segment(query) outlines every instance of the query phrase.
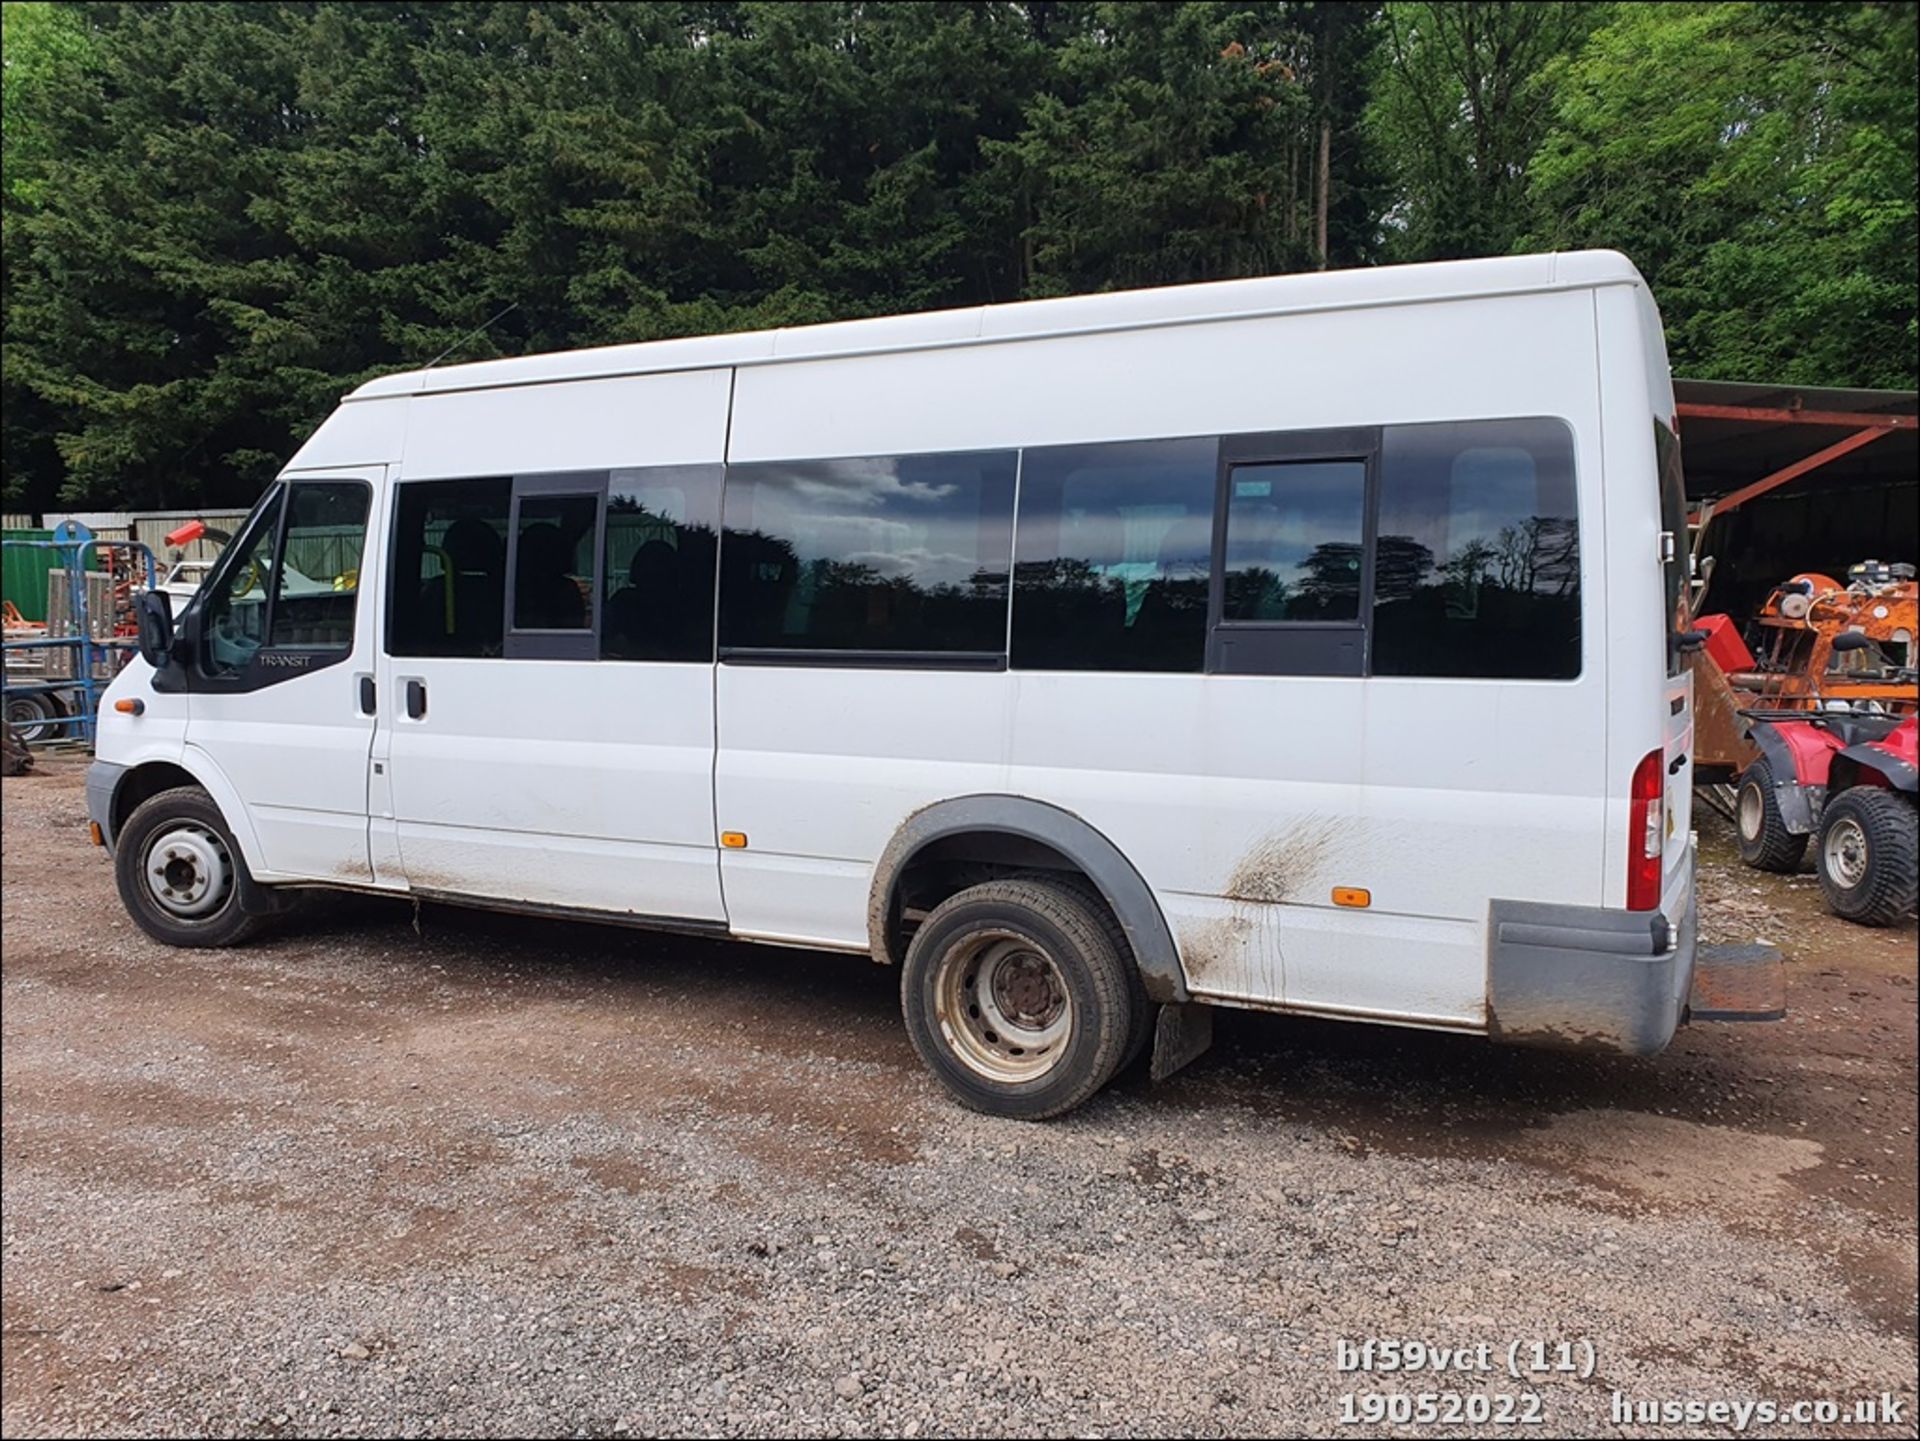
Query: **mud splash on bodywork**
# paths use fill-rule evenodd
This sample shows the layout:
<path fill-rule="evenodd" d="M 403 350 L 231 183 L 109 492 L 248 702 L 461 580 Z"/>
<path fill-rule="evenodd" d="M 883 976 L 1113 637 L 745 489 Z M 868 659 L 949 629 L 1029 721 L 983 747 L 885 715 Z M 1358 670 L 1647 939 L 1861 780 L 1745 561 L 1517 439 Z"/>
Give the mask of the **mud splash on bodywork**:
<path fill-rule="evenodd" d="M 1234 977 L 1265 991 L 1273 1000 L 1280 997 L 1284 960 L 1277 935 L 1264 908 L 1272 905 L 1312 903 L 1318 882 L 1350 849 L 1355 838 L 1355 822 L 1349 818 L 1310 814 L 1283 830 L 1258 838 L 1236 861 L 1220 894 L 1233 904 L 1228 914 L 1183 926 L 1179 938 L 1180 952 L 1190 983 L 1201 985 Z"/>
<path fill-rule="evenodd" d="M 1306 888 L 1330 863 L 1339 860 L 1354 839 L 1354 823 L 1351 819 L 1314 815 L 1306 817 L 1283 833 L 1271 834 L 1259 840 L 1244 853 L 1230 874 L 1222 894 L 1229 900 L 1268 904 L 1310 901 Z"/>

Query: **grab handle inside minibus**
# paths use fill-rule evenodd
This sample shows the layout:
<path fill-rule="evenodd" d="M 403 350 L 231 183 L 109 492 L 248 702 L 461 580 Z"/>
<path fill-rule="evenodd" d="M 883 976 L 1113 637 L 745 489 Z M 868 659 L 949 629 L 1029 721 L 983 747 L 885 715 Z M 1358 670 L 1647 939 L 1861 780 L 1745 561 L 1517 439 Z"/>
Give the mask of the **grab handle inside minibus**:
<path fill-rule="evenodd" d="M 409 679 L 406 683 L 406 713 L 409 718 L 417 720 L 424 718 L 426 711 L 426 690 L 423 682 L 416 679 Z"/>

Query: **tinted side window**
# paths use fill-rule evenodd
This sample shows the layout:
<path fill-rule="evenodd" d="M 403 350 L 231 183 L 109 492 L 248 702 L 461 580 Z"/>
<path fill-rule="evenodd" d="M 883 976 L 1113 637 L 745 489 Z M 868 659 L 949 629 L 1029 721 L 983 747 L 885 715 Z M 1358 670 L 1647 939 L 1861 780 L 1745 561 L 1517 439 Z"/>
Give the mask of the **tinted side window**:
<path fill-rule="evenodd" d="M 599 500 L 596 494 L 525 495 L 519 504 L 514 564 L 513 626 L 516 630 L 591 631 Z"/>
<path fill-rule="evenodd" d="M 388 608 L 388 653 L 398 656 L 433 657 L 500 656 L 506 593 L 506 558 L 511 482 L 505 478 L 489 479 L 402 483 L 398 488 L 393 539 L 394 557 Z"/>
<path fill-rule="evenodd" d="M 1384 434 L 1372 645 L 1372 672 L 1379 675 L 1563 679 L 1578 676 L 1581 662 L 1578 536 L 1571 437 L 1563 424 L 1547 420 L 1509 420 L 1389 427 Z"/>
<path fill-rule="evenodd" d="M 610 481 L 606 525 L 601 654 L 604 659 L 710 662 L 713 652 L 714 577 L 721 466 L 613 471 Z"/>
<path fill-rule="evenodd" d="M 736 465 L 727 467 L 719 631 L 722 648 L 749 649 L 998 654 L 1004 650 L 1011 516 L 1016 460 L 1013 452 L 972 453 Z"/>
<path fill-rule="evenodd" d="M 1218 441 L 1211 438 L 1032 449 L 1023 453 L 1011 663 L 1033 669 L 1145 671 L 1196 671 L 1203 668 Z"/>
<path fill-rule="evenodd" d="M 365 536 L 370 487 L 360 482 L 296 482 L 291 488 L 282 561 L 278 568 L 269 642 L 275 646 L 351 650 L 361 554 Z"/>
<path fill-rule="evenodd" d="M 1366 469 L 1364 459 L 1243 465 L 1233 468 L 1229 480 L 1223 619 L 1229 621 L 1355 621 L 1359 617 L 1363 554 Z"/>

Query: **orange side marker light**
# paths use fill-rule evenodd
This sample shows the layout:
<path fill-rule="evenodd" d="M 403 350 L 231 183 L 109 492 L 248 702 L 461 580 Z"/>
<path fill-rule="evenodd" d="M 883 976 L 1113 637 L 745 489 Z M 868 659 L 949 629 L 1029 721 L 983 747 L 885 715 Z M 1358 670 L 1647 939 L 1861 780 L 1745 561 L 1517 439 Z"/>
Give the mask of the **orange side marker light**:
<path fill-rule="evenodd" d="M 723 847 L 734 849 L 746 848 L 748 843 L 747 835 L 743 832 L 731 831 L 721 832 L 721 843 Z"/>
<path fill-rule="evenodd" d="M 115 702 L 114 709 L 120 713 L 138 716 L 144 713 L 144 702 L 137 698 L 124 698 Z"/>
<path fill-rule="evenodd" d="M 1335 887 L 1332 891 L 1332 901 L 1337 906 L 1353 908 L 1366 908 L 1370 906 L 1371 900 L 1370 891 L 1362 888 L 1346 887 Z"/>
<path fill-rule="evenodd" d="M 92 844 L 97 847 L 104 847 L 105 843 L 101 825 L 96 821 L 89 821 L 89 833 Z"/>

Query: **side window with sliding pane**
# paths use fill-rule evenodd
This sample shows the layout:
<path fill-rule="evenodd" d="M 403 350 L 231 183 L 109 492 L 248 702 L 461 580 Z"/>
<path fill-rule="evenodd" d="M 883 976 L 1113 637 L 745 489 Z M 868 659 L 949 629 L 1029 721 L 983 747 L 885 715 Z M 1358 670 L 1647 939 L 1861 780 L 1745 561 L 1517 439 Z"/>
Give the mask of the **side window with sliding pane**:
<path fill-rule="evenodd" d="M 398 489 L 392 545 L 393 565 L 388 607 L 388 648 L 391 655 L 406 657 L 496 657 L 501 654 L 506 592 L 506 560 L 511 482 L 505 478 L 401 483 Z"/>
<path fill-rule="evenodd" d="M 1564 423 L 1546 418 L 1389 427 L 1383 439 L 1371 669 L 1377 675 L 1547 679 L 1574 679 L 1582 669 L 1578 533 L 1572 439 Z"/>
<path fill-rule="evenodd" d="M 593 603 L 599 498 L 594 494 L 528 495 L 518 504 L 514 544 L 512 626 L 517 631 L 584 632 L 593 629 Z"/>
<path fill-rule="evenodd" d="M 360 482 L 298 482 L 292 485 L 281 562 L 276 571 L 270 642 L 272 646 L 345 651 L 352 649 L 361 556 L 366 532 L 370 487 Z"/>
<path fill-rule="evenodd" d="M 723 468 L 715 465 L 613 471 L 609 485 L 602 584 L 601 658 L 677 662 L 711 662 L 713 655 L 713 617 L 717 527 Z"/>
<path fill-rule="evenodd" d="M 1360 618 L 1366 470 L 1364 459 L 1242 465 L 1232 468 L 1229 478 L 1222 620 L 1230 622 L 1355 622 Z"/>
<path fill-rule="evenodd" d="M 1200 671 L 1204 660 L 1218 440 L 1207 438 L 1038 448 L 1023 452 L 1012 626 L 1012 664 L 1025 669 L 1137 671 Z"/>
<path fill-rule="evenodd" d="M 1011 519 L 1016 461 L 1013 451 L 733 465 L 727 468 L 719 634 L 721 647 L 736 659 L 771 658 L 773 652 L 958 657 L 996 665 L 1004 654 Z"/>

